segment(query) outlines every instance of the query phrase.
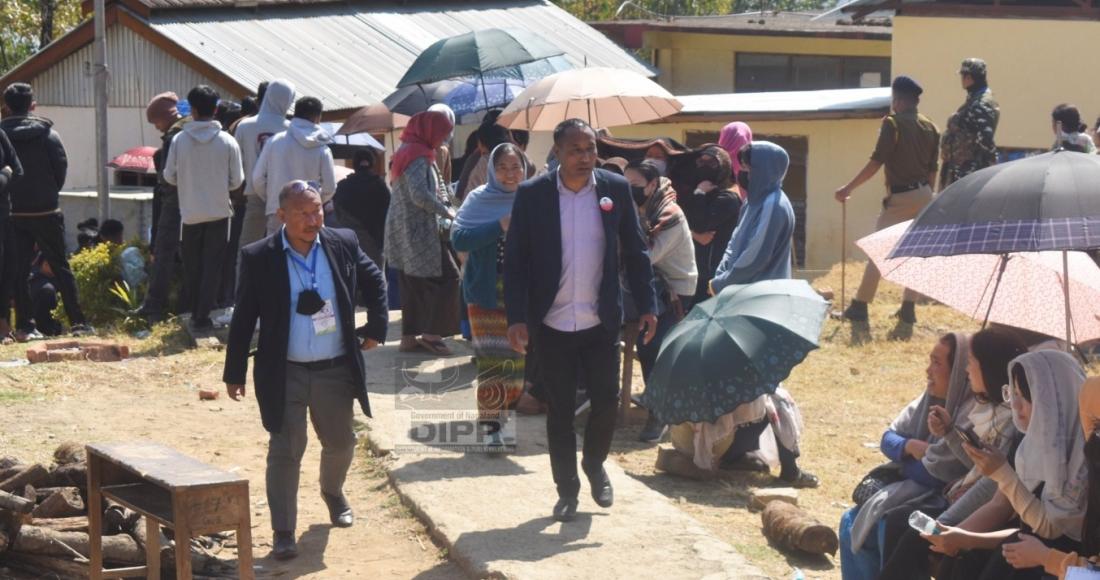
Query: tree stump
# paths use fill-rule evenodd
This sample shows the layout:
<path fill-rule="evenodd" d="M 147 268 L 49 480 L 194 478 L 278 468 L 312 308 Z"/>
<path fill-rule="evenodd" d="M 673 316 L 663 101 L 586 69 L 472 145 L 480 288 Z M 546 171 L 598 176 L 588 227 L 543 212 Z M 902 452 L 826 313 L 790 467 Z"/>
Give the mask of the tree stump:
<path fill-rule="evenodd" d="M 762 512 L 763 533 L 768 539 L 782 549 L 803 552 L 816 555 L 835 554 L 839 546 L 839 542 L 836 532 L 829 526 L 824 525 L 801 509 L 785 502 L 771 501 Z"/>

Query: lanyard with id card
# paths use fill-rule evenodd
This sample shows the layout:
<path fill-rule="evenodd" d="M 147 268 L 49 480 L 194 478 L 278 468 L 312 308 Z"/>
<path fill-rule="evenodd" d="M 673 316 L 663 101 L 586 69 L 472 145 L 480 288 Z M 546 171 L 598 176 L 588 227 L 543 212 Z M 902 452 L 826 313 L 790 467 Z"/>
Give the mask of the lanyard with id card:
<path fill-rule="evenodd" d="M 299 265 L 311 275 L 311 287 L 299 293 L 296 312 L 301 315 L 310 316 L 315 336 L 321 336 L 335 332 L 336 326 L 335 311 L 331 300 L 323 300 L 319 294 L 316 278 L 316 272 L 317 256 L 319 252 L 318 246 L 314 246 L 311 252 L 310 261 L 308 265 L 290 249 L 289 254 L 295 266 L 295 273 L 299 278 L 300 285 L 305 286 L 298 271 Z"/>

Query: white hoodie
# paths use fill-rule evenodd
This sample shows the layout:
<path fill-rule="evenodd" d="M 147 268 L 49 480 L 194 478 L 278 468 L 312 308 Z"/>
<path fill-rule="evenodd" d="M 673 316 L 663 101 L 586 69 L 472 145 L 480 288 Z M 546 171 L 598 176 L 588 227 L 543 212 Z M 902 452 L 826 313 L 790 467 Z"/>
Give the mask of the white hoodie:
<path fill-rule="evenodd" d="M 333 138 L 318 125 L 302 118 L 294 118 L 286 132 L 277 134 L 265 144 L 251 176 L 253 188 L 261 198 L 266 200 L 266 215 L 276 214 L 279 204 L 279 193 L 285 184 L 294 180 L 319 182 L 323 201 L 327 202 L 334 194 L 336 185 L 333 156 L 328 146 Z"/>
<path fill-rule="evenodd" d="M 257 115 L 244 119 L 238 124 L 234 134 L 241 151 L 243 166 L 247 182 L 245 190 L 246 196 L 258 194 L 252 189 L 251 176 L 258 158 L 266 141 L 275 135 L 286 130 L 290 123 L 286 116 L 295 99 L 295 89 L 292 82 L 282 79 L 270 82 Z"/>
<path fill-rule="evenodd" d="M 229 218 L 233 215 L 230 203 L 229 191 L 240 187 L 244 178 L 240 150 L 235 140 L 222 130 L 219 122 L 211 120 L 187 122 L 174 138 L 166 159 L 163 174 L 166 181 L 177 186 L 182 220 L 184 224 L 192 225 Z"/>

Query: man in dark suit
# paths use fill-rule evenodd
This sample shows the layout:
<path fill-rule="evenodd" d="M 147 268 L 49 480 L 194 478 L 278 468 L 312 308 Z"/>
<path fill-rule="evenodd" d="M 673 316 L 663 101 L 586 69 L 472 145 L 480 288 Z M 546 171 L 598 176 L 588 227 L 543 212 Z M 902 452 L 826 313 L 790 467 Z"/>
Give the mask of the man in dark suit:
<path fill-rule="evenodd" d="M 516 195 L 507 236 L 504 263 L 504 286 L 509 341 L 514 349 L 525 354 L 530 335 L 549 400 L 547 427 L 552 470 L 559 497 L 552 514 L 558 522 L 575 518 L 580 486 L 576 463 L 576 440 L 573 428 L 576 389 L 582 377 L 592 406 L 585 431 L 582 466 L 590 484 L 594 501 L 603 508 L 613 504 L 612 488 L 603 465 L 610 449 L 617 413 L 620 328 L 623 320 L 622 293 L 619 275 L 620 256 L 645 329 L 645 342 L 651 341 L 656 329 L 654 276 L 628 184 L 624 178 L 596 167 L 596 132 L 582 120 L 572 119 L 561 123 L 554 132 L 554 153 L 560 164 L 557 170 L 521 184 Z"/>
<path fill-rule="evenodd" d="M 371 416 L 365 380 L 365 362 L 359 351 L 372 349 L 385 340 L 387 324 L 386 288 L 382 271 L 360 250 L 357 239 L 351 231 L 323 228 L 323 212 L 320 192 L 303 181 L 291 181 L 280 191 L 278 214 L 284 225 L 277 233 L 242 248 L 236 302 L 229 335 L 223 379 L 231 399 L 239 401 L 245 393 L 245 383 L 251 339 L 258 321 L 261 327 L 253 374 L 263 425 L 270 434 L 266 477 L 267 495 L 274 531 L 273 556 L 280 560 L 298 555 L 295 537 L 297 496 L 301 460 L 307 443 L 307 410 L 323 448 L 320 469 L 320 486 L 333 526 L 346 527 L 353 525 L 353 513 L 341 489 L 353 457 L 355 442 L 353 427 L 354 400 L 358 400 L 365 415 Z M 354 329 L 355 298 L 362 297 L 368 308 L 368 322 L 362 329 Z"/>

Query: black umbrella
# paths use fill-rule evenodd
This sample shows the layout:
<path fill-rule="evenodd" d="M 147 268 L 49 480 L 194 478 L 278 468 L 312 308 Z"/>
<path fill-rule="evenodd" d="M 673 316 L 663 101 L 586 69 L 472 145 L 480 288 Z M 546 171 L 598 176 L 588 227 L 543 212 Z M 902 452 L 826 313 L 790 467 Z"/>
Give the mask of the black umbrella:
<path fill-rule="evenodd" d="M 547 39 L 529 31 L 517 29 L 483 29 L 443 39 L 431 45 L 420 54 L 397 84 L 398 88 L 452 78 L 478 76 L 488 72 L 561 55 L 565 53 Z"/>

